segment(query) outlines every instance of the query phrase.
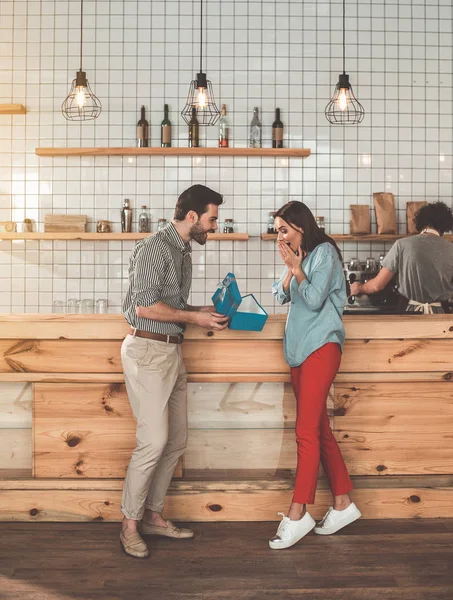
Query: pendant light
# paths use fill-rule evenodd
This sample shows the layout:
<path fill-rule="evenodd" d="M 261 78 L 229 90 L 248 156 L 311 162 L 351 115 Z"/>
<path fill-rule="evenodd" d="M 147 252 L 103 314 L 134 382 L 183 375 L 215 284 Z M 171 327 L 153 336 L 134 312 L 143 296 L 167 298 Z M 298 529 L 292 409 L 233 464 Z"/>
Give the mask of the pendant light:
<path fill-rule="evenodd" d="M 181 115 L 186 123 L 189 124 L 192 114 L 193 107 L 197 110 L 197 119 L 201 125 L 214 125 L 218 120 L 220 116 L 220 112 L 215 102 L 211 81 L 208 80 L 206 74 L 202 70 L 202 53 L 203 31 L 203 0 L 200 0 L 200 71 L 197 75 L 196 79 L 191 81 L 187 98 L 186 103 L 181 113 Z"/>
<path fill-rule="evenodd" d="M 365 110 L 355 96 L 351 85 L 349 82 L 349 76 L 345 71 L 345 0 L 343 0 L 343 73 L 339 75 L 339 80 L 336 86 L 332 98 L 325 108 L 325 115 L 328 121 L 332 124 L 337 124 L 344 125 L 361 123 L 365 114 Z"/>
<path fill-rule="evenodd" d="M 99 100 L 92 91 L 86 76 L 86 72 L 82 70 L 82 54 L 83 32 L 83 0 L 81 0 L 80 44 L 80 70 L 76 73 L 76 77 L 72 82 L 71 89 L 68 96 L 62 104 L 61 109 L 63 115 L 67 120 L 74 121 L 83 121 L 96 119 L 100 114 L 103 109 Z"/>

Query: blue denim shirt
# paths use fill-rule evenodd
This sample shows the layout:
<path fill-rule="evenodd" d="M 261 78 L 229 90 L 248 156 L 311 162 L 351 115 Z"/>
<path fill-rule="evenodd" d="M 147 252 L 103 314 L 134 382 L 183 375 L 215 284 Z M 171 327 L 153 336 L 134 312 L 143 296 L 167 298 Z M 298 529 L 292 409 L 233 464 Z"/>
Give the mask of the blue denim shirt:
<path fill-rule="evenodd" d="M 284 339 L 284 354 L 289 367 L 295 367 L 301 365 L 312 353 L 327 343 L 332 342 L 338 343 L 342 351 L 345 338 L 345 332 L 342 320 L 342 315 L 346 299 L 346 286 L 341 262 L 335 248 L 327 242 L 319 245 L 303 259 L 302 267 L 306 277 L 299 286 L 294 276 L 291 281 L 287 294 L 283 289 L 282 283 L 288 269 L 285 270 L 280 280 L 272 285 L 273 295 L 279 304 L 291 303 L 286 325 Z"/>

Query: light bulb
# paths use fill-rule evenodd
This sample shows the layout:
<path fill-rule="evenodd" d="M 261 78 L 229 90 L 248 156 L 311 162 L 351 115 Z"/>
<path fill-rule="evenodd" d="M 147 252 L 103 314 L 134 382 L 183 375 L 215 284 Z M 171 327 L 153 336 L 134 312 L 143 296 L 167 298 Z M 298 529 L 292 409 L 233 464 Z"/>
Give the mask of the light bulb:
<path fill-rule="evenodd" d="M 79 87 L 75 89 L 77 90 L 76 97 L 76 104 L 81 108 L 85 106 L 86 104 L 86 96 L 85 91 L 86 93 L 86 88 L 84 87 Z"/>
<path fill-rule="evenodd" d="M 348 105 L 347 90 L 348 89 L 342 88 L 341 87 L 339 96 L 337 102 L 339 109 L 342 111 L 346 110 Z"/>
<path fill-rule="evenodd" d="M 201 109 L 205 108 L 207 104 L 206 89 L 207 88 L 198 88 L 197 101 L 198 107 Z"/>

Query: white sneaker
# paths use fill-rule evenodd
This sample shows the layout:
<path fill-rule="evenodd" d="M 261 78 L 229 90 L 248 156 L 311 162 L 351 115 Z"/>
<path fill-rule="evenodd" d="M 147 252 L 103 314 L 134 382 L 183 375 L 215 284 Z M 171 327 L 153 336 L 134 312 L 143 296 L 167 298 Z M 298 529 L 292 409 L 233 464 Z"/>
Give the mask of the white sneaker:
<path fill-rule="evenodd" d="M 294 521 L 282 513 L 277 514 L 283 516 L 275 536 L 272 540 L 269 540 L 269 545 L 271 549 L 283 549 L 291 547 L 307 534 L 315 527 L 316 523 L 309 513 L 307 511 L 304 516 L 299 520 Z"/>
<path fill-rule="evenodd" d="M 355 521 L 361 517 L 361 513 L 353 501 L 345 510 L 336 510 L 331 506 L 321 521 L 315 526 L 314 531 L 316 534 L 323 535 L 330 535 L 335 533 L 344 527 Z"/>

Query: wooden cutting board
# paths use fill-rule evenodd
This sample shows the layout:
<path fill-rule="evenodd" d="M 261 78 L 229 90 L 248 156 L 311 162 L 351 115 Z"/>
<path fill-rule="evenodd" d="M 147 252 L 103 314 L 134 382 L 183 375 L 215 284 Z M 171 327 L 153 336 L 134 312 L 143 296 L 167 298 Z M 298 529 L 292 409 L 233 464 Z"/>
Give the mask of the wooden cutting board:
<path fill-rule="evenodd" d="M 72 215 L 46 214 L 44 224 L 44 232 L 82 232 L 86 231 L 87 215 Z"/>

